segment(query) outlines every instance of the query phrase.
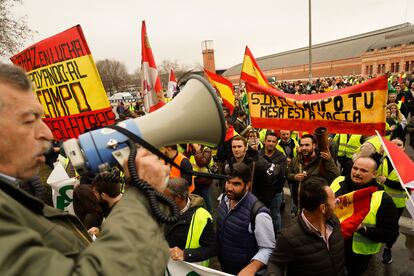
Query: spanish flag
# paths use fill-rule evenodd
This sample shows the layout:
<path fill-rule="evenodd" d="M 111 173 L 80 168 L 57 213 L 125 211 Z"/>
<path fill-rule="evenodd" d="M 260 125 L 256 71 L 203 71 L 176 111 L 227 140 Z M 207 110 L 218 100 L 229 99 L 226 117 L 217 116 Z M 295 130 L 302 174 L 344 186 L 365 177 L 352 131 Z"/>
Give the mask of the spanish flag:
<path fill-rule="evenodd" d="M 220 95 L 222 99 L 225 106 L 229 108 L 231 114 L 232 112 L 233 114 L 235 98 L 234 95 L 233 87 L 232 83 L 223 77 L 214 73 L 204 69 L 206 75 L 207 75 L 208 79 L 210 82 L 216 89 Z"/>
<path fill-rule="evenodd" d="M 246 46 L 243 63 L 242 65 L 241 76 L 241 80 L 248 82 L 254 83 L 267 87 L 275 88 L 269 84 L 266 78 L 263 73 L 260 69 L 256 61 L 248 47 L 249 46 Z"/>
<path fill-rule="evenodd" d="M 350 193 L 337 197 L 337 204 L 335 210 L 335 214 L 340 221 L 341 225 L 341 229 L 344 239 L 351 237 L 368 213 L 370 209 L 371 196 L 378 189 L 375 187 L 370 187 L 355 191 Z"/>
<path fill-rule="evenodd" d="M 414 188 L 414 173 L 413 175 L 414 167 L 414 163 L 404 150 L 401 149 L 391 142 L 385 139 L 377 132 L 377 136 L 381 141 L 384 149 L 386 153 L 389 157 L 392 164 L 397 173 L 403 188 Z"/>

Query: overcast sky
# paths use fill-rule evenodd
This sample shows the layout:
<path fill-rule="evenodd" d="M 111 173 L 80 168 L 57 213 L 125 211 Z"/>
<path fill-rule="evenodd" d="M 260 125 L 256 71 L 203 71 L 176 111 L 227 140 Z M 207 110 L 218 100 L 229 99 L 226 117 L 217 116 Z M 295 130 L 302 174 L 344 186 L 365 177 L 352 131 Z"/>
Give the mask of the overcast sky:
<path fill-rule="evenodd" d="M 308 0 L 207 0 L 203 1 L 195 0 L 79 0 L 62 1 L 54 0 L 23 0 L 23 5 L 18 7 L 14 11 L 17 16 L 27 14 L 29 27 L 38 32 L 33 39 L 27 42 L 26 46 L 65 30 L 77 24 L 81 25 L 95 61 L 107 58 L 123 62 L 131 73 L 140 66 L 141 58 L 140 33 L 142 20 L 146 20 L 148 35 L 157 65 L 164 59 L 176 60 L 181 64 L 193 66 L 197 63 L 202 64 L 201 45 L 202 40 L 214 40 L 216 69 L 224 69 L 242 62 L 245 44 L 249 46 L 254 56 L 258 57 L 306 46 L 308 45 Z M 319 43 L 408 22 L 414 23 L 414 0 L 312 0 L 312 22 L 313 44 Z"/>

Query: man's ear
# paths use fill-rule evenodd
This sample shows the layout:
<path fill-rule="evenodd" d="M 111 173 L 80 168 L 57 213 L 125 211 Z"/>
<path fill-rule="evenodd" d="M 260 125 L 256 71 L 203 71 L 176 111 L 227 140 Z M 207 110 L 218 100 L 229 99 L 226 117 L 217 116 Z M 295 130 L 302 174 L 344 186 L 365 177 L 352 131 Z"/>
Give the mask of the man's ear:
<path fill-rule="evenodd" d="M 249 181 L 246 183 L 246 187 L 248 191 L 251 191 L 251 181 Z"/>
<path fill-rule="evenodd" d="M 326 205 L 324 204 L 320 204 L 319 207 L 319 211 L 323 214 L 325 214 L 326 210 Z"/>
<path fill-rule="evenodd" d="M 107 200 L 109 197 L 106 193 L 102 192 L 101 194 L 101 198 L 104 200 Z"/>

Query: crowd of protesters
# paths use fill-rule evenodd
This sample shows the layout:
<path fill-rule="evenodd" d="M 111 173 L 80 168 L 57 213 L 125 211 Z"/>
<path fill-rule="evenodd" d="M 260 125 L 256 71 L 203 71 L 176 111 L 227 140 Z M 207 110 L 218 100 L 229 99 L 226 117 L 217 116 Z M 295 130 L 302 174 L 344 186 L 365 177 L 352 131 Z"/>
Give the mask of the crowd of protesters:
<path fill-rule="evenodd" d="M 177 205 L 180 217 L 178 222 L 162 228 L 151 216 L 148 202 L 130 183 L 129 173 L 121 168 L 88 176 L 82 184 L 76 185 L 73 194 L 74 211 L 77 217 L 60 215 L 35 198 L 37 191 L 26 188 L 39 186 L 30 183 L 36 175 L 36 170 L 20 173 L 26 166 L 17 160 L 22 157 L 3 149 L 17 144 L 17 133 L 11 131 L 14 121 L 4 120 L 0 121 L 0 131 L 9 130 L 7 143 L 0 142 L 0 221 L 5 232 L 1 234 L 0 275 L 24 275 L 30 267 L 40 264 L 33 259 L 41 258 L 44 275 L 76 273 L 90 275 L 99 273 L 117 275 L 134 271 L 140 275 L 161 275 L 165 269 L 168 256 L 174 261 L 187 261 L 209 267 L 211 258 L 217 257 L 222 271 L 239 275 L 360 275 L 366 271 L 371 257 L 381 251 L 384 264 L 392 263 L 392 246 L 399 235 L 398 220 L 405 206 L 402 202 L 406 197 L 394 169 L 387 160 L 378 138 L 359 135 L 331 134 L 321 141 L 312 133 L 275 129 L 254 129 L 249 124 L 245 93 L 237 92 L 234 113 L 223 107 L 226 120 L 226 138 L 218 149 L 196 144 L 167 145 L 159 150 L 186 171 L 169 168 L 148 152 L 140 151 L 136 161 L 140 176 Z M 387 138 L 403 149 L 407 133 L 414 136 L 414 87 L 410 74 L 389 77 L 389 102 L 387 106 Z M 366 216 L 353 233 L 345 237 L 334 211 L 337 203 L 336 197 L 370 187 L 374 189 Z M 19 107 L 25 112 L 24 108 L 40 109 L 30 89 L 30 85 L 16 83 L 16 74 L 21 80 L 25 75 L 15 67 L 0 65 L 0 117 L 9 114 L 14 92 L 23 98 L 31 93 L 30 103 Z M 313 82 L 277 82 L 276 86 L 287 93 L 312 94 L 339 89 L 366 81 L 362 76 L 317 79 Z M 189 170 L 218 173 L 226 176 L 226 180 L 217 181 L 222 193 L 218 200 L 212 198 L 211 187 L 216 182 L 208 178 L 188 175 Z M 139 103 L 127 105 L 121 102 L 115 107 L 120 120 L 143 115 Z M 33 139 L 45 145 L 53 138 L 41 120 L 41 111 L 36 111 L 36 134 Z M 290 189 L 292 223 L 285 225 L 280 217 L 286 198 L 284 186 Z M 41 146 L 34 156 L 40 155 L 47 149 Z M 32 166 L 37 168 L 43 163 L 41 158 L 35 157 L 41 160 Z M 170 176 L 165 188 L 165 170 Z M 24 131 L 30 131 L 26 125 Z M 15 209 L 11 214 L 10 207 Z"/>

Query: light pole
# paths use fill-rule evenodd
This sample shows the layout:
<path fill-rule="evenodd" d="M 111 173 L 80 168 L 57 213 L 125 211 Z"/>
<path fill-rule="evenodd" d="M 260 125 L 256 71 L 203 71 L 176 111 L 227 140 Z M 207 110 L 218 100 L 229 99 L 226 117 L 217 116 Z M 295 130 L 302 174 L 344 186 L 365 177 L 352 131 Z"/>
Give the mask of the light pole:
<path fill-rule="evenodd" d="M 311 19 L 311 0 L 308 1 L 309 7 L 309 82 L 311 82 L 312 78 L 312 36 Z"/>

